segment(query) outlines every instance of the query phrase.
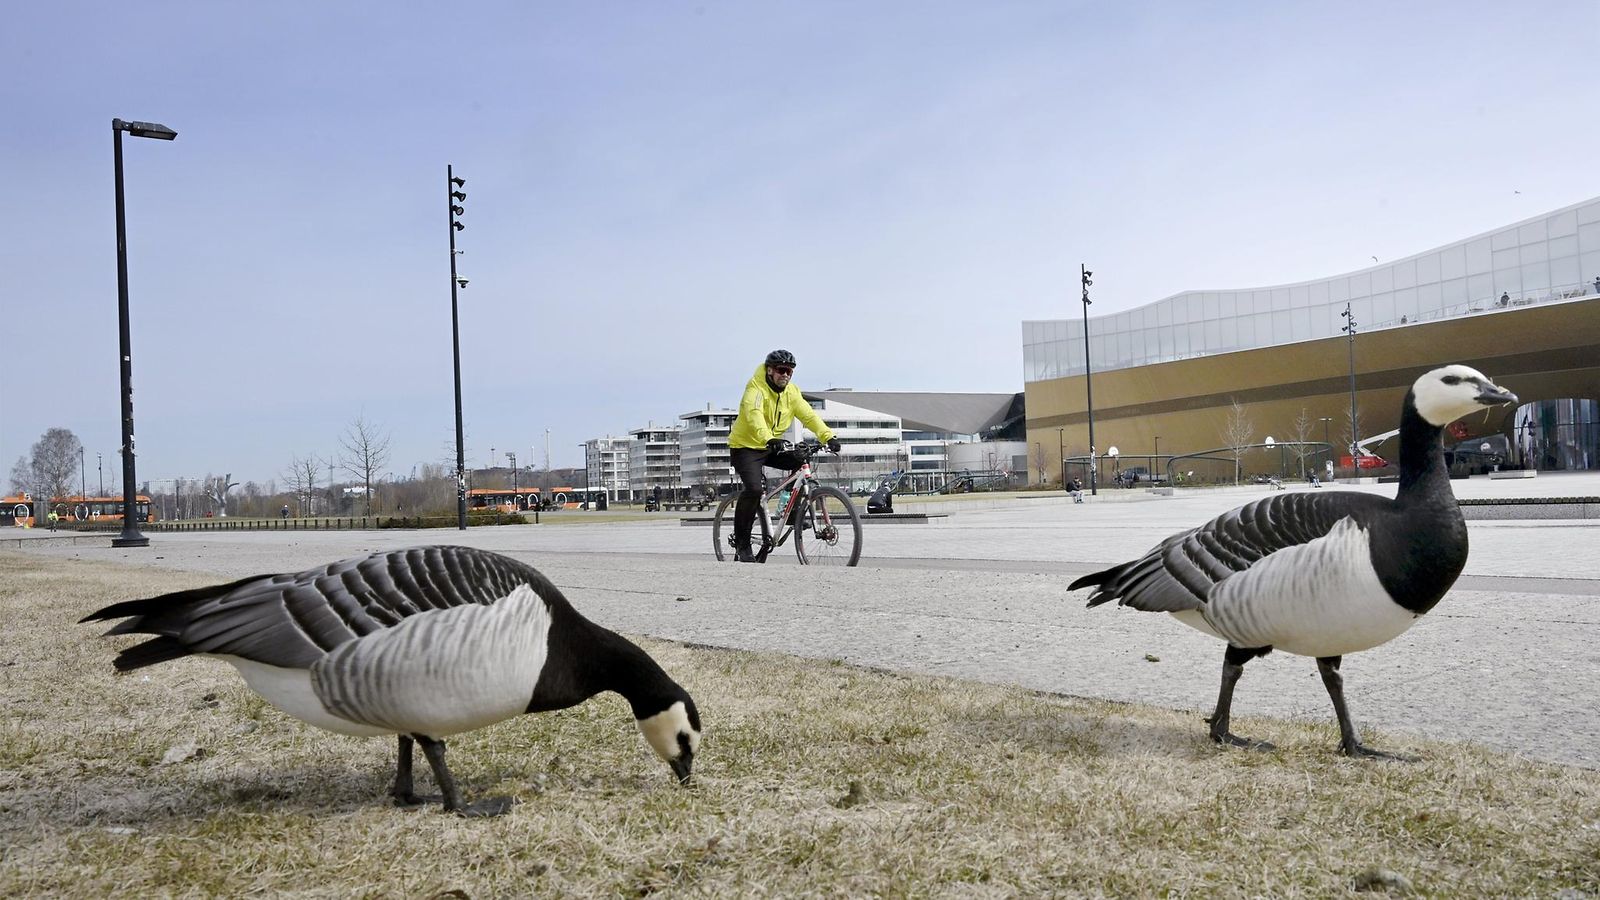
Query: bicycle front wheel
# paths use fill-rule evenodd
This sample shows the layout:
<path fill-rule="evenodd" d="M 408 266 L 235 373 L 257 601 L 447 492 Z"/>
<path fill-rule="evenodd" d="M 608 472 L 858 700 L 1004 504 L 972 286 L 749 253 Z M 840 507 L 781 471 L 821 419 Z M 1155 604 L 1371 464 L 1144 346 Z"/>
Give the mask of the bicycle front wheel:
<path fill-rule="evenodd" d="M 712 529 L 712 537 L 715 555 L 718 561 L 730 561 L 735 558 L 731 541 L 734 515 L 734 507 L 738 494 L 734 493 L 723 499 L 717 507 L 713 518 Z"/>
<path fill-rule="evenodd" d="M 860 514 L 844 492 L 831 486 L 815 486 L 811 490 L 804 506 L 796 512 L 794 537 L 797 555 L 802 564 L 855 566 L 860 558 L 862 539 Z"/>

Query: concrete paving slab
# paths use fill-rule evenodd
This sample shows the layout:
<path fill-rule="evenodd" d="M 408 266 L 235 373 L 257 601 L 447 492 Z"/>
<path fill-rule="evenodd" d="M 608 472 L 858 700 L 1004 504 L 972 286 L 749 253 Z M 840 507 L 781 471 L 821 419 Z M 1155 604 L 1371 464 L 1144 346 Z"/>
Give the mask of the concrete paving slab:
<path fill-rule="evenodd" d="M 696 643 L 784 653 L 1196 711 L 1195 732 L 1199 740 L 1220 676 L 1222 644 L 1165 616 L 1118 608 L 1084 609 L 1085 596 L 1064 589 L 1070 578 L 1138 555 L 1164 537 L 1262 494 L 1262 489 L 1227 489 L 1075 505 L 1065 498 L 958 510 L 939 528 L 883 524 L 867 530 L 861 568 L 801 568 L 785 547 L 764 567 L 712 560 L 708 530 L 679 527 L 676 518 L 641 523 L 571 524 L 399 532 L 242 532 L 154 534 L 149 549 L 110 549 L 109 538 L 26 542 L 25 552 L 205 572 L 223 579 L 292 570 L 371 550 L 431 543 L 461 543 L 507 553 L 542 568 L 592 619 L 619 630 Z M 1389 732 L 1386 746 L 1403 745 L 1406 734 L 1477 742 L 1549 761 L 1600 767 L 1600 522 L 1497 520 L 1469 522 L 1472 549 L 1465 576 L 1434 612 L 1393 643 L 1347 658 L 1344 668 L 1353 713 L 1360 723 Z M 1237 714 L 1279 716 L 1331 723 L 1333 714 L 1312 660 L 1276 653 L 1250 664 L 1236 696 Z M 1525 488 L 1557 480 L 1541 478 L 1516 483 Z"/>

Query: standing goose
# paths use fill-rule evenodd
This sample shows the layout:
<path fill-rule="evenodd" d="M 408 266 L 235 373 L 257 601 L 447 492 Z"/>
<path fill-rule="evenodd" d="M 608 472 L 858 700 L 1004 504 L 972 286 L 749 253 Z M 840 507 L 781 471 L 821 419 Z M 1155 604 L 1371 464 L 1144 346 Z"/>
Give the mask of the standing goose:
<path fill-rule="evenodd" d="M 441 790 L 445 809 L 466 816 L 498 815 L 510 809 L 511 797 L 493 797 L 467 805 L 445 763 L 443 737 L 490 725 L 522 713 L 569 708 L 607 690 L 627 698 L 641 733 L 681 783 L 689 778 L 702 727 L 693 699 L 640 648 L 579 614 L 548 579 L 529 565 L 483 550 L 446 546 L 379 552 L 292 574 L 256 576 L 226 584 L 114 604 L 87 616 L 82 622 L 128 617 L 105 634 L 151 634 L 157 637 L 121 650 L 113 665 L 122 672 L 194 654 L 216 656 L 232 664 L 256 693 L 289 715 L 330 731 L 357 736 L 398 734 L 399 755 L 392 795 L 398 805 L 413 806 L 412 746 L 420 743 Z"/>
<path fill-rule="evenodd" d="M 1114 600 L 1139 610 L 1166 612 L 1194 628 L 1227 641 L 1219 695 L 1209 734 L 1218 743 L 1272 749 L 1269 744 L 1252 742 L 1229 732 L 1232 693 L 1247 661 L 1277 649 L 1315 658 L 1338 719 L 1344 755 L 1404 758 L 1362 746 L 1348 714 L 1339 670 L 1343 655 L 1378 646 L 1401 634 L 1440 600 L 1465 567 L 1469 537 L 1443 461 L 1442 428 L 1457 418 L 1490 406 L 1517 402 L 1517 397 L 1468 366 L 1452 365 L 1432 370 L 1416 380 L 1403 402 L 1400 435 L 1400 482 L 1394 500 L 1357 492 L 1275 494 L 1224 514 L 1202 526 L 1171 536 L 1139 559 L 1076 579 L 1068 590 L 1093 586 L 1089 608 Z"/>

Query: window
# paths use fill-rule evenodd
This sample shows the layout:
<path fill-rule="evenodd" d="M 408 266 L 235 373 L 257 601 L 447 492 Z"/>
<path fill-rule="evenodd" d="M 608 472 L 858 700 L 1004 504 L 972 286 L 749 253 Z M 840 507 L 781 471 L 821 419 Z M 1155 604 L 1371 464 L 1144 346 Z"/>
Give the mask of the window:
<path fill-rule="evenodd" d="M 1416 284 L 1426 284 L 1439 281 L 1441 277 L 1441 254 L 1429 254 L 1415 259 L 1416 279 Z"/>
<path fill-rule="evenodd" d="M 1404 260 L 1392 266 L 1392 278 L 1393 288 L 1397 290 L 1412 287 L 1417 283 L 1417 260 Z"/>
<path fill-rule="evenodd" d="M 1488 272 L 1492 269 L 1490 242 L 1486 237 L 1465 244 L 1466 270 L 1468 274 L 1480 274 Z"/>
<path fill-rule="evenodd" d="M 1464 245 L 1442 249 L 1439 254 L 1440 268 L 1440 278 L 1444 280 L 1463 277 L 1466 273 L 1466 249 Z"/>
<path fill-rule="evenodd" d="M 1395 283 L 1395 274 L 1392 265 L 1375 269 L 1371 273 L 1373 294 L 1379 294 L 1393 290 Z"/>

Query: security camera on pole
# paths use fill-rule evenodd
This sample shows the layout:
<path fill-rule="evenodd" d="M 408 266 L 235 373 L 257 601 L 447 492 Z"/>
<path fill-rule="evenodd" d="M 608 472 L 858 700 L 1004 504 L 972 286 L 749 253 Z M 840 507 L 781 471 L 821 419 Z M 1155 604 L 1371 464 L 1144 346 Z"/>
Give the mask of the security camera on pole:
<path fill-rule="evenodd" d="M 452 333 L 454 364 L 456 455 L 456 471 L 458 495 L 458 529 L 465 530 L 467 526 L 466 482 L 464 460 L 464 439 L 462 409 L 459 340 L 458 289 L 466 287 L 467 279 L 457 274 L 455 238 L 456 232 L 465 229 L 458 217 L 464 214 L 464 207 L 459 204 L 466 199 L 465 193 L 459 189 L 465 186 L 465 179 L 454 176 L 452 167 L 447 165 L 447 197 L 449 228 L 451 306 L 452 304 Z"/>

